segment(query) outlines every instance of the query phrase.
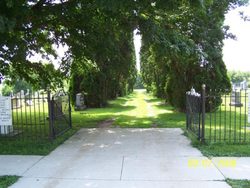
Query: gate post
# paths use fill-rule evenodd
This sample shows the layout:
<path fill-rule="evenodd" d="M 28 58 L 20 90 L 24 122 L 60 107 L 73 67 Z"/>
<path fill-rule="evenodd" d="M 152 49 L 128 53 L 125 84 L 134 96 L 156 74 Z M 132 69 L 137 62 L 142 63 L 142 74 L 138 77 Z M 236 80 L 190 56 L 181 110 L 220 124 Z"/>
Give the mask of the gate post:
<path fill-rule="evenodd" d="M 202 86 L 202 126 L 201 137 L 201 141 L 204 142 L 205 140 L 205 111 L 206 95 L 206 90 L 205 92 L 206 88 L 206 86 L 204 83 Z"/>
<path fill-rule="evenodd" d="M 49 89 L 47 90 L 48 106 L 48 114 L 49 118 L 48 116 L 49 124 L 49 135 L 51 139 L 54 139 L 55 134 L 54 136 L 53 121 L 53 99 L 51 97 L 51 93 Z"/>
<path fill-rule="evenodd" d="M 188 112 L 189 114 L 188 109 L 188 101 L 189 103 L 188 99 L 188 95 L 186 92 L 186 128 L 188 131 L 189 125 L 189 115 Z"/>
<path fill-rule="evenodd" d="M 68 100 L 69 110 L 68 108 L 69 112 L 69 127 L 72 128 L 72 122 L 71 111 L 72 109 L 71 108 L 70 95 L 68 92 Z"/>

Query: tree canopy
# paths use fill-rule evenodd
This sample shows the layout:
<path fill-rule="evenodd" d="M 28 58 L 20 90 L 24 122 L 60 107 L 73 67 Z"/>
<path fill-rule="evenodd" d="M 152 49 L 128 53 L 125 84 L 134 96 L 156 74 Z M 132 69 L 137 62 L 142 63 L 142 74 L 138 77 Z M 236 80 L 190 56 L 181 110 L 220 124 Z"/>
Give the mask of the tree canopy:
<path fill-rule="evenodd" d="M 176 107 L 183 108 L 183 97 L 177 97 L 192 86 L 198 86 L 203 82 L 208 83 L 208 88 L 231 87 L 226 74 L 226 69 L 222 59 L 222 41 L 225 36 L 231 36 L 227 32 L 227 28 L 223 28 L 224 14 L 232 7 L 244 4 L 246 0 L 154 0 L 87 0 L 83 1 L 79 0 L 1 0 L 0 5 L 0 80 L 6 77 L 24 79 L 34 84 L 38 83 L 48 87 L 51 83 L 60 84 L 63 78 L 70 78 L 72 93 L 84 92 L 91 106 L 100 106 L 105 105 L 107 99 L 122 95 L 132 90 L 136 79 L 135 60 L 133 42 L 133 31 L 137 28 L 142 36 L 142 77 L 148 90 L 152 90 L 160 97 L 166 97 Z M 58 58 L 54 45 L 68 45 L 64 57 L 60 59 L 60 66 L 58 70 L 41 62 L 30 62 L 29 56 L 39 53 L 50 62 L 52 56 Z"/>

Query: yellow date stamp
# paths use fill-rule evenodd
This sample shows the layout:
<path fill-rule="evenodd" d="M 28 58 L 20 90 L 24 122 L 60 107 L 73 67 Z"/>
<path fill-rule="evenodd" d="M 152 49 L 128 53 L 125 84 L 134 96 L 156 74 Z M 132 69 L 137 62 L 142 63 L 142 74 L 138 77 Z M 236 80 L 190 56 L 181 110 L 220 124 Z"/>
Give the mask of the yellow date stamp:
<path fill-rule="evenodd" d="M 221 168 L 235 168 L 237 164 L 237 161 L 234 159 L 224 159 L 214 160 L 213 162 L 209 159 L 192 158 L 188 159 L 188 160 L 187 164 L 189 168 L 197 168 L 199 167 L 208 168 L 213 166 L 213 163 L 216 167 L 217 166 Z"/>

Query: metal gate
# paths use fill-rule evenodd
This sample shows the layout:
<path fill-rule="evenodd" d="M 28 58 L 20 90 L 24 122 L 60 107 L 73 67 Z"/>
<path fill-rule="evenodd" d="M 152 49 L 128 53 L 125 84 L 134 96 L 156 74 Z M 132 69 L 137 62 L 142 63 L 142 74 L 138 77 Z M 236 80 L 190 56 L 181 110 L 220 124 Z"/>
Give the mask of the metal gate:
<path fill-rule="evenodd" d="M 205 130 L 204 124 L 205 118 L 205 85 L 203 85 L 202 91 L 202 95 L 194 91 L 193 87 L 190 92 L 189 90 L 186 94 L 186 123 L 187 129 L 194 133 L 198 138 L 200 140 L 204 140 Z"/>
<path fill-rule="evenodd" d="M 72 127 L 71 118 L 71 110 L 70 99 L 69 95 L 62 90 L 53 95 L 53 96 L 49 103 L 49 116 L 50 134 L 52 138 L 53 138 L 62 134 L 66 131 Z"/>

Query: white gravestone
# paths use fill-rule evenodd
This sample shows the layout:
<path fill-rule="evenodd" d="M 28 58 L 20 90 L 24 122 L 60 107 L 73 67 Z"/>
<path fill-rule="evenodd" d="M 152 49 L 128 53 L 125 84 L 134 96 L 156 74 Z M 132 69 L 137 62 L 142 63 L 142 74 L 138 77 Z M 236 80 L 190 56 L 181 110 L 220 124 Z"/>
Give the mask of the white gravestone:
<path fill-rule="evenodd" d="M 248 84 L 246 80 L 245 80 L 241 82 L 240 85 L 240 86 L 242 90 L 246 90 L 248 88 Z"/>
<path fill-rule="evenodd" d="M 82 110 L 86 109 L 86 106 L 84 100 L 84 95 L 80 94 L 82 93 L 77 93 L 79 94 L 76 94 L 76 97 L 75 110 Z"/>
<path fill-rule="evenodd" d="M 19 97 L 13 96 L 15 97 L 12 97 L 11 101 L 12 99 L 12 108 L 15 109 L 21 108 L 21 99 Z"/>
<path fill-rule="evenodd" d="M 12 117 L 11 101 L 11 97 L 6 97 L 0 96 L 0 134 L 8 134 L 12 132 L 13 132 Z"/>
<path fill-rule="evenodd" d="M 24 90 L 21 90 L 18 96 L 19 97 L 23 99 L 25 95 L 24 94 Z"/>
<path fill-rule="evenodd" d="M 243 105 L 241 102 L 241 92 L 236 90 L 234 92 L 233 90 L 231 94 L 231 98 L 230 105 L 233 106 L 238 107 L 242 107 Z"/>

